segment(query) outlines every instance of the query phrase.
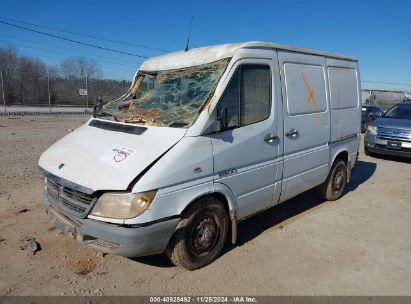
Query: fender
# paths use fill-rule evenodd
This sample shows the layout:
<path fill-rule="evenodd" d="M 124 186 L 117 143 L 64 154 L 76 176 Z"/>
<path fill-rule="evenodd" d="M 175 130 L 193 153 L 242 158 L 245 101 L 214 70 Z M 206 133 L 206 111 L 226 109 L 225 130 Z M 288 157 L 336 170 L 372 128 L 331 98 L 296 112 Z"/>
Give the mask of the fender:
<path fill-rule="evenodd" d="M 214 193 L 218 193 L 223 195 L 226 199 L 228 204 L 230 220 L 231 220 L 231 229 L 232 233 L 231 238 L 232 244 L 236 244 L 237 234 L 237 212 L 238 208 L 235 197 L 231 189 L 224 184 L 220 183 L 214 183 Z"/>
<path fill-rule="evenodd" d="M 339 154 L 344 152 L 347 153 L 347 163 L 346 167 L 347 173 L 347 183 L 351 182 L 350 181 L 351 171 L 351 163 L 350 154 L 346 146 L 342 146 L 333 152 L 333 157 L 331 162 L 330 163 L 330 169 L 333 164 L 336 158 Z"/>

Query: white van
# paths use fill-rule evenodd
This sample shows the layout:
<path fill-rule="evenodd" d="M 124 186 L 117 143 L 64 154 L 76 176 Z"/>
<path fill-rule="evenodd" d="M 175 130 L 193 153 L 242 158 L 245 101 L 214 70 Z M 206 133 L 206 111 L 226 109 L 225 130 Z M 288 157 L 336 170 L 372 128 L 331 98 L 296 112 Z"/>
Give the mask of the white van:
<path fill-rule="evenodd" d="M 117 100 L 109 102 L 95 111 L 95 115 L 86 123 L 54 144 L 40 157 L 39 166 L 45 177 L 44 198 L 47 213 L 55 225 L 85 244 L 99 251 L 131 257 L 165 253 L 174 264 L 193 270 L 207 265 L 218 256 L 228 238 L 232 243 L 236 242 L 237 223 L 247 217 L 280 203 L 316 186 L 325 200 L 335 200 L 341 196 L 355 162 L 359 145 L 361 119 L 360 88 L 358 64 L 354 58 L 340 55 L 262 42 L 250 42 L 205 47 L 167 54 L 149 59 L 140 67 L 128 92 Z"/>

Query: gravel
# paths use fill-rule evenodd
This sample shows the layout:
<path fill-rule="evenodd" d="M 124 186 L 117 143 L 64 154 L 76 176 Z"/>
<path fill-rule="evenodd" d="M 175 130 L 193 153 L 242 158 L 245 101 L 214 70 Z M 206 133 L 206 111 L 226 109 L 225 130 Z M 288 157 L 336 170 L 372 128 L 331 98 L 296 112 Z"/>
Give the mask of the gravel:
<path fill-rule="evenodd" d="M 0 239 L 6 239 L 0 243 L 0 295 L 252 295 L 411 295 L 411 162 L 395 158 L 371 158 L 360 152 L 359 161 L 352 173 L 352 180 L 341 199 L 334 202 L 322 202 L 312 190 L 240 223 L 238 244 L 234 246 L 227 244 L 221 257 L 205 268 L 192 272 L 175 267 L 162 255 L 131 259 L 94 252 L 54 229 L 45 215 L 42 203 L 42 193 L 43 181 L 37 169 L 37 162 L 41 152 L 72 129 L 76 128 L 88 118 L 86 116 L 0 117 L 0 196 Z M 42 249 L 33 256 L 19 249 L 23 236 L 31 236 L 41 245 Z"/>

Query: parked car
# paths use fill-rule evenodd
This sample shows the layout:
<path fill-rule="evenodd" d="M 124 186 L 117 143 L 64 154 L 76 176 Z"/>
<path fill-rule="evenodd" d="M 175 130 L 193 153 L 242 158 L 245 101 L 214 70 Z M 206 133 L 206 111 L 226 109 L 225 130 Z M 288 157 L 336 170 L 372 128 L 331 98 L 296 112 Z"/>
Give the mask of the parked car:
<path fill-rule="evenodd" d="M 370 155 L 374 153 L 379 154 L 385 154 L 398 156 L 411 157 L 411 100 L 406 100 L 401 103 L 396 105 L 390 109 L 381 117 L 372 122 L 368 127 L 364 139 L 364 144 L 365 154 Z"/>
<path fill-rule="evenodd" d="M 362 105 L 362 114 L 361 129 L 363 134 L 366 130 L 370 122 L 383 115 L 384 113 L 384 111 L 378 107 L 376 106 L 366 105 Z"/>
<path fill-rule="evenodd" d="M 356 160 L 360 138 L 361 110 L 358 62 L 352 57 L 262 42 L 250 42 L 207 47 L 172 53 L 149 59 L 142 64 L 128 92 L 118 99 L 96 108 L 94 117 L 56 143 L 41 155 L 39 165 L 45 177 L 44 198 L 46 212 L 56 226 L 89 247 L 105 252 L 131 257 L 165 253 L 174 264 L 193 270 L 207 265 L 219 255 L 227 238 L 236 243 L 238 222 L 252 215 L 289 199 L 313 187 L 319 187 L 319 192 L 325 200 L 336 200 L 341 196 Z"/>

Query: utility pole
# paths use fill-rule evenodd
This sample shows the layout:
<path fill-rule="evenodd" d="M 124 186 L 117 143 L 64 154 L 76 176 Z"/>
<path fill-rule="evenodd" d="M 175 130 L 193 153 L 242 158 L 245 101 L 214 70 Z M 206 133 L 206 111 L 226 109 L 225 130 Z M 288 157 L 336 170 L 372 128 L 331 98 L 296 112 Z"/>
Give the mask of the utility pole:
<path fill-rule="evenodd" d="M 49 110 L 50 114 L 51 112 L 51 101 L 50 86 L 50 82 L 49 71 L 47 68 L 47 80 L 48 94 Z"/>
<path fill-rule="evenodd" d="M 1 83 L 2 89 L 2 93 L 4 108 L 4 113 L 6 113 L 6 104 L 4 91 L 4 87 L 3 74 L 2 69 L 0 69 Z"/>
<path fill-rule="evenodd" d="M 88 113 L 89 104 L 88 106 L 89 101 L 88 92 L 88 75 L 86 75 L 86 84 L 85 82 L 86 86 L 86 110 Z"/>

